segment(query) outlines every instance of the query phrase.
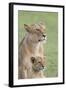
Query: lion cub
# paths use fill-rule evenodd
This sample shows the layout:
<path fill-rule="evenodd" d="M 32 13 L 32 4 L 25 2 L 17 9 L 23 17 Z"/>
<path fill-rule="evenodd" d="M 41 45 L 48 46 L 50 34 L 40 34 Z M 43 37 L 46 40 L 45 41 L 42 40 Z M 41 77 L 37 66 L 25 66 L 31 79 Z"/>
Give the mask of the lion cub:
<path fill-rule="evenodd" d="M 44 77 L 44 73 L 43 70 L 45 66 L 45 62 L 43 58 L 38 56 L 36 57 L 31 57 L 32 68 L 31 77 L 32 78 L 43 78 Z"/>
<path fill-rule="evenodd" d="M 27 72 L 31 72 L 31 65 L 30 58 L 33 57 L 39 56 L 44 57 L 44 51 L 43 42 L 47 41 L 46 40 L 46 34 L 45 25 L 42 23 L 38 23 L 40 24 L 34 24 L 30 25 L 24 24 L 24 27 L 26 31 L 26 34 L 24 38 L 19 45 L 18 52 L 18 77 L 19 79 L 23 79 L 28 78 L 28 76 Z"/>

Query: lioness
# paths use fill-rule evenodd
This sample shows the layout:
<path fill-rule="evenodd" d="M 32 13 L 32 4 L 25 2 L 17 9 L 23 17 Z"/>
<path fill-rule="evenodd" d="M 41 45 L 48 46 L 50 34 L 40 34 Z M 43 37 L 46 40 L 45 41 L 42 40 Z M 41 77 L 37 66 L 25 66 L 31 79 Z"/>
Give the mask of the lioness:
<path fill-rule="evenodd" d="M 44 73 L 43 70 L 45 66 L 45 61 L 42 57 L 36 56 L 38 57 L 31 57 L 32 68 L 31 69 L 31 74 L 30 72 L 31 77 L 29 78 L 43 78 L 44 77 Z"/>
<path fill-rule="evenodd" d="M 34 24 L 30 25 L 24 24 L 24 27 L 26 31 L 27 31 L 25 36 L 23 40 L 21 42 L 19 46 L 19 50 L 17 51 L 19 51 L 18 56 L 18 66 L 19 64 L 18 69 L 18 77 L 19 79 L 23 79 L 28 78 L 27 75 L 28 72 L 31 72 L 31 65 L 30 58 L 32 57 L 39 56 L 44 57 L 43 44 L 42 43 L 46 41 L 46 36 L 45 25 L 42 24 L 44 23 L 40 23 L 38 24 Z"/>

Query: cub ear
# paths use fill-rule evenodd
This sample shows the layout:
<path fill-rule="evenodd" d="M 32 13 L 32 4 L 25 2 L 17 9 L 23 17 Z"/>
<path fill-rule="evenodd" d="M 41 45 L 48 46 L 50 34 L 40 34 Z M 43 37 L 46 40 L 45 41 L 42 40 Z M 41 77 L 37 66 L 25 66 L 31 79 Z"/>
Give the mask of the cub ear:
<path fill-rule="evenodd" d="M 30 28 L 31 29 L 29 25 L 25 24 L 24 23 L 24 27 L 26 31 L 30 32 Z"/>
<path fill-rule="evenodd" d="M 35 57 L 31 57 L 31 62 L 34 63 L 35 61 Z"/>

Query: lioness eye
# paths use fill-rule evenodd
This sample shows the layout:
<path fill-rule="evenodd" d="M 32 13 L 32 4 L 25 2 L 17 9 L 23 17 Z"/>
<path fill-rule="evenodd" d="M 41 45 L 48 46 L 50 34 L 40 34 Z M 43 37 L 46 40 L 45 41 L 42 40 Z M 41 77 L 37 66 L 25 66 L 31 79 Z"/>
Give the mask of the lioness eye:
<path fill-rule="evenodd" d="M 38 31 L 39 31 L 39 29 L 35 29 Z"/>

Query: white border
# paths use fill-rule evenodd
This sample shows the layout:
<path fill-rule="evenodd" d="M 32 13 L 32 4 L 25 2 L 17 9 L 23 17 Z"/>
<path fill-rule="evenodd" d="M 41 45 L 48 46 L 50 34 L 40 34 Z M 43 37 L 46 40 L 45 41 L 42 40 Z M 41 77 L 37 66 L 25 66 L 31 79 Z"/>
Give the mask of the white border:
<path fill-rule="evenodd" d="M 14 5 L 14 27 L 13 28 L 14 32 L 13 30 L 14 34 L 14 43 L 13 41 L 14 47 L 14 57 L 13 58 L 14 62 L 13 60 L 14 67 L 13 65 L 14 69 L 13 75 L 14 79 L 14 85 L 20 85 L 35 84 L 39 84 L 46 83 L 44 84 L 49 83 L 57 83 L 62 82 L 63 77 L 62 72 L 63 74 L 63 63 L 62 65 L 63 61 L 62 63 L 63 57 L 62 49 L 63 51 L 62 46 L 63 48 L 63 36 L 62 38 L 63 34 L 62 36 L 63 30 L 63 13 L 62 15 L 63 11 L 62 8 L 49 7 L 45 7 L 33 6 L 29 6 L 21 5 L 23 6 L 18 5 Z M 58 12 L 58 77 L 52 78 L 46 78 L 42 79 L 44 78 L 40 79 L 26 79 L 18 80 L 18 66 L 17 68 L 18 64 L 18 10 L 22 10 L 37 11 L 52 12 Z"/>

